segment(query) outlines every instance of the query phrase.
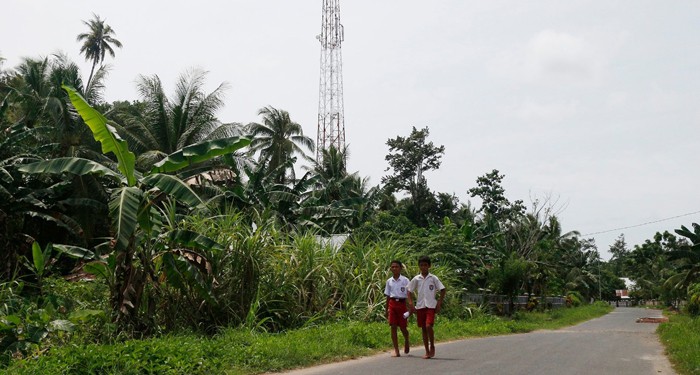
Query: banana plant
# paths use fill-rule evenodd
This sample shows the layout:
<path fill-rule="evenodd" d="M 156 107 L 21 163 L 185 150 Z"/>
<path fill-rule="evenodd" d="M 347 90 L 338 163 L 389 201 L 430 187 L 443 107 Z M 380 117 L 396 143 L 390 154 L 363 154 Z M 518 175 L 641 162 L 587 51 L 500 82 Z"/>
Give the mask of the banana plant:
<path fill-rule="evenodd" d="M 92 108 L 74 88 L 63 86 L 76 110 L 101 146 L 104 155 L 112 153 L 117 160 L 117 170 L 95 161 L 75 157 L 53 159 L 25 165 L 19 169 L 26 173 L 45 173 L 58 174 L 65 173 L 82 176 L 88 174 L 95 174 L 111 180 L 106 186 L 110 186 L 109 214 L 111 221 L 112 238 L 109 245 L 113 250 L 113 268 L 109 270 L 112 281 L 111 302 L 116 314 L 116 320 L 127 325 L 135 322 L 145 288 L 149 282 L 157 282 L 155 259 L 178 259 L 190 265 L 190 270 L 206 270 L 201 256 L 194 256 L 188 248 L 172 250 L 168 255 L 155 256 L 153 243 L 163 235 L 162 212 L 158 209 L 159 205 L 168 200 L 176 201 L 180 209 L 192 209 L 204 207 L 204 202 L 188 184 L 172 173 L 192 165 L 234 152 L 250 144 L 250 139 L 243 137 L 232 137 L 203 142 L 186 147 L 167 156 L 146 173 L 139 173 L 135 168 L 135 156 L 129 149 L 127 144 L 99 111 Z M 168 237 L 177 242 L 185 238 L 197 237 L 196 234 L 174 234 Z M 183 272 L 181 264 L 171 260 L 170 264 L 180 267 L 178 272 L 172 271 L 173 276 Z M 184 241 L 193 246 L 197 241 Z"/>

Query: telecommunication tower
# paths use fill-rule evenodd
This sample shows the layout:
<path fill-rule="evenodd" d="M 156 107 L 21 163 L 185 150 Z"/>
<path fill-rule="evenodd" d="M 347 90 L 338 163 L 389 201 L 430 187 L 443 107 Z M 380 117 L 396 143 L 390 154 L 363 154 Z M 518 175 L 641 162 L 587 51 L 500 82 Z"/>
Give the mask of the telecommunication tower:
<path fill-rule="evenodd" d="M 322 163 L 323 151 L 333 145 L 339 150 L 343 151 L 345 146 L 344 105 L 343 98 L 342 61 L 341 44 L 344 39 L 344 30 L 340 20 L 340 7 L 339 0 L 322 0 L 322 21 L 321 32 L 317 37 L 321 44 L 319 98 L 317 145 L 316 161 Z"/>

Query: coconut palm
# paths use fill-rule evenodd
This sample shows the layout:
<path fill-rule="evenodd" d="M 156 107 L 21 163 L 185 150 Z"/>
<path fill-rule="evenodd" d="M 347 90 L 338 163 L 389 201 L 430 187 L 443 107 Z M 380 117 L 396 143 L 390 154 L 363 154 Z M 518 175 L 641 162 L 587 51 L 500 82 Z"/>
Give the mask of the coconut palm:
<path fill-rule="evenodd" d="M 315 148 L 313 140 L 309 137 L 304 136 L 301 125 L 291 120 L 289 112 L 269 106 L 259 110 L 257 114 L 263 116 L 263 122 L 250 124 L 251 133 L 254 138 L 251 144 L 251 153 L 260 152 L 259 161 L 268 164 L 268 170 L 274 171 L 280 166 L 284 165 L 296 155 L 306 156 L 305 151 L 313 152 Z M 275 182 L 280 183 L 285 183 L 294 178 L 294 171 L 293 166 L 275 176 Z"/>
<path fill-rule="evenodd" d="M 83 43 L 79 52 L 85 55 L 86 62 L 92 60 L 92 68 L 87 82 L 86 87 L 90 86 L 95 68 L 99 63 L 103 62 L 107 53 L 113 57 L 115 56 L 113 46 L 121 48 L 123 44 L 113 36 L 115 31 L 108 25 L 97 15 L 93 13 L 93 20 L 82 22 L 90 28 L 89 32 L 79 34 L 76 40 Z"/>
<path fill-rule="evenodd" d="M 77 88 L 83 94 L 84 88 L 78 66 L 61 53 L 49 57 L 36 59 L 30 58 L 24 59 L 7 82 L 10 89 L 8 117 L 12 117 L 11 122 L 26 129 L 33 129 L 26 135 L 31 135 L 36 143 L 36 147 L 30 146 L 34 153 L 55 156 L 78 156 L 96 158 L 99 150 L 86 127 L 82 125 L 81 120 L 70 110 L 68 97 L 61 88 L 61 84 L 65 83 Z M 100 100 L 102 85 L 106 72 L 102 67 L 96 73 L 93 79 L 93 90 L 85 95 L 89 101 Z M 92 152 L 92 157 L 86 154 Z"/>
<path fill-rule="evenodd" d="M 224 106 L 223 97 L 227 85 L 223 83 L 210 93 L 204 92 L 203 88 L 207 72 L 192 68 L 179 76 L 173 96 L 168 98 L 158 75 L 140 76 L 136 84 L 142 101 L 122 110 L 117 109 L 112 117 L 122 124 L 115 125 L 120 134 L 127 140 L 138 157 L 137 164 L 141 169 L 146 170 L 169 154 L 188 146 L 199 142 L 242 135 L 243 127 L 236 123 L 223 124 L 216 118 L 216 112 Z"/>
<path fill-rule="evenodd" d="M 317 222 L 325 230 L 329 233 L 346 233 L 352 229 L 358 227 L 372 212 L 378 205 L 380 196 L 377 187 L 369 188 L 367 178 L 361 178 L 358 173 L 348 173 L 345 168 L 348 155 L 347 147 L 341 150 L 332 146 L 323 150 L 321 162 L 312 162 L 313 167 L 309 170 L 315 177 L 313 189 L 303 204 L 306 209 L 312 208 Z"/>
<path fill-rule="evenodd" d="M 339 150 L 333 146 L 328 149 L 321 150 L 323 151 L 321 162 L 315 162 L 312 172 L 319 176 L 320 180 L 318 186 L 314 193 L 324 204 L 331 204 L 345 198 L 350 191 L 351 187 L 351 175 L 346 172 L 347 149 Z"/>

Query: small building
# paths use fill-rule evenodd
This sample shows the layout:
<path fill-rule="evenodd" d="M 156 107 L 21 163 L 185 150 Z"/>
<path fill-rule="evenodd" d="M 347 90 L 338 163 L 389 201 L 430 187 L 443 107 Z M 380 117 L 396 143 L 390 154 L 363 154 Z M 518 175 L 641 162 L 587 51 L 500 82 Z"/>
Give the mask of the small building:
<path fill-rule="evenodd" d="M 636 285 L 635 282 L 628 278 L 620 278 L 625 284 L 625 289 L 616 290 L 616 296 L 621 299 L 626 300 L 630 298 L 629 296 L 629 292 L 635 289 Z"/>

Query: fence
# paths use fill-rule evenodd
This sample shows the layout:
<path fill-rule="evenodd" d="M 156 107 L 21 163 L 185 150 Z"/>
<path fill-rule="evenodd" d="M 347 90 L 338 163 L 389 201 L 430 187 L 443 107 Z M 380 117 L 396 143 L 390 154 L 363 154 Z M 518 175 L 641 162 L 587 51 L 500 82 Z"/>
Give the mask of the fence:
<path fill-rule="evenodd" d="M 661 308 L 670 307 L 678 309 L 682 307 L 686 304 L 686 300 L 675 300 L 671 302 L 666 301 L 666 302 L 658 300 L 653 299 L 649 300 L 627 299 L 619 299 L 617 300 L 610 300 L 606 302 L 612 306 L 619 307 L 634 307 L 641 306 Z"/>
<path fill-rule="evenodd" d="M 510 302 L 508 296 L 504 295 L 480 294 L 465 293 L 463 296 L 463 303 L 465 304 L 488 305 L 491 311 L 506 314 L 510 314 Z M 545 298 L 544 304 L 548 308 L 558 308 L 566 306 L 565 298 L 562 296 L 549 296 Z M 513 301 L 514 310 L 526 309 L 530 296 L 525 295 L 523 296 L 516 296 Z M 543 303 L 540 297 L 533 296 L 531 297 L 537 298 L 539 304 Z"/>

